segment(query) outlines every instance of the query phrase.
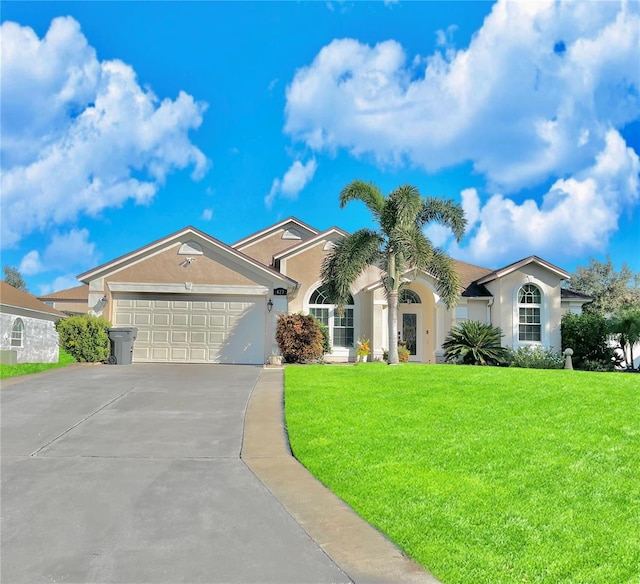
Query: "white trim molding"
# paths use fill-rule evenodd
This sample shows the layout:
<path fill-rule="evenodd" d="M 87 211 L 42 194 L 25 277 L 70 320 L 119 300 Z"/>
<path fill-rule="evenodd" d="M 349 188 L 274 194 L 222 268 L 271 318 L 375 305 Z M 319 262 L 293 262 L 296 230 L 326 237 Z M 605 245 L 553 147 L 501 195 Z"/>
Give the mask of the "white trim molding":
<path fill-rule="evenodd" d="M 265 296 L 269 293 L 269 289 L 263 286 L 218 285 L 193 284 L 189 282 L 181 283 L 143 283 L 121 282 L 108 282 L 108 288 L 112 293 L 125 292 L 152 293 L 160 294 L 164 293 L 177 294 L 226 295 Z"/>

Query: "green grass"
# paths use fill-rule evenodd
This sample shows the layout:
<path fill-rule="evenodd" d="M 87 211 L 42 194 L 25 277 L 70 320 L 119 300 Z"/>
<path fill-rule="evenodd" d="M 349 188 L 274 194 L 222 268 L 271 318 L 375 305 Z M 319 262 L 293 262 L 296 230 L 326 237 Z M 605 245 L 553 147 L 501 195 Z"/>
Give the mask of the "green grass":
<path fill-rule="evenodd" d="M 293 453 L 314 475 L 443 582 L 448 584 L 511 583 L 640 583 L 640 375 L 633 374 L 405 364 L 395 367 L 374 363 L 355 366 L 287 367 L 285 403 L 287 425 Z"/>
<path fill-rule="evenodd" d="M 0 379 L 36 373 L 68 365 L 75 362 L 74 358 L 63 350 L 61 349 L 59 353 L 59 359 L 57 363 L 24 363 L 13 365 L 0 365 Z"/>

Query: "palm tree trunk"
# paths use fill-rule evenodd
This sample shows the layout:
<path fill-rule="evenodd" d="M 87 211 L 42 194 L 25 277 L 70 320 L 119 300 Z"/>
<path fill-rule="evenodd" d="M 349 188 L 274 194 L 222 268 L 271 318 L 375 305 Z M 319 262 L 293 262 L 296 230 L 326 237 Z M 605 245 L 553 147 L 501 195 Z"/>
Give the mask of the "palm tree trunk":
<path fill-rule="evenodd" d="M 390 280 L 387 282 L 388 294 L 388 323 L 389 345 L 389 350 L 388 365 L 397 365 L 399 362 L 398 349 L 398 299 L 399 279 L 396 273 L 396 258 L 394 253 L 390 252 L 388 258 L 388 271 L 387 276 Z"/>
<path fill-rule="evenodd" d="M 393 290 L 388 292 L 388 324 L 389 346 L 388 365 L 396 365 L 399 363 L 398 346 L 398 290 Z"/>

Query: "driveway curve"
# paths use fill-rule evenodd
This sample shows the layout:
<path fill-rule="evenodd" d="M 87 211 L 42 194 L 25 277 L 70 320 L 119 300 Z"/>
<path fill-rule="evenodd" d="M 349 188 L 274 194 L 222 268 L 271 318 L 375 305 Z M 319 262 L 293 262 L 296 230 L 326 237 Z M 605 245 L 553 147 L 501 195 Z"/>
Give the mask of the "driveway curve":
<path fill-rule="evenodd" d="M 240 459 L 246 403 L 263 368 L 248 366 L 135 364 L 127 367 L 87 366 L 62 369 L 2 386 L 1 399 L 2 503 L 1 582 L 139 582 L 160 583 L 194 582 L 292 583 L 351 582 L 348 576 L 327 556 Z"/>

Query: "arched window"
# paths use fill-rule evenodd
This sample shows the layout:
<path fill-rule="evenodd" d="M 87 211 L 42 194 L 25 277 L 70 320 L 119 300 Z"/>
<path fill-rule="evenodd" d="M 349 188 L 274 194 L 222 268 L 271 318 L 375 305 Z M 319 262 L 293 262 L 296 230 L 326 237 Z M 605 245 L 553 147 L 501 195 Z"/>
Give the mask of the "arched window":
<path fill-rule="evenodd" d="M 11 348 L 22 348 L 24 339 L 24 324 L 21 318 L 17 318 L 14 322 L 12 329 L 11 336 Z"/>
<path fill-rule="evenodd" d="M 399 303 L 404 304 L 418 304 L 422 302 L 418 294 L 412 290 L 404 288 L 400 290 L 399 295 Z"/>
<path fill-rule="evenodd" d="M 518 295 L 519 329 L 518 341 L 526 341 L 541 342 L 541 314 L 542 296 L 539 288 L 532 284 L 526 284 L 520 288 Z"/>
<path fill-rule="evenodd" d="M 339 313 L 335 305 L 331 304 L 327 297 L 326 290 L 321 286 L 314 291 L 311 296 L 309 302 L 309 313 L 326 325 L 329 331 L 332 346 L 337 347 L 345 347 L 349 348 L 354 346 L 354 301 L 350 295 L 342 311 Z"/>

